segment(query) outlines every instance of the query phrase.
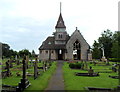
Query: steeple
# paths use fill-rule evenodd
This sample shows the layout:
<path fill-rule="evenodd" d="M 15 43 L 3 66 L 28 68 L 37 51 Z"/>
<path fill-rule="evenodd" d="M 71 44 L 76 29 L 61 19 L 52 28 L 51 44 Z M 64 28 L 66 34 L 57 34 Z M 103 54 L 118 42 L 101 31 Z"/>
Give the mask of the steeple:
<path fill-rule="evenodd" d="M 55 38 L 55 44 L 63 45 L 67 42 L 66 41 L 67 36 L 66 27 L 63 20 L 61 10 L 61 2 L 60 4 L 60 13 L 57 23 L 55 27 L 56 31 L 54 34 Z"/>
<path fill-rule="evenodd" d="M 60 4 L 60 14 L 56 25 L 55 28 L 66 28 L 66 27 L 63 20 L 61 12 L 61 1 Z"/>

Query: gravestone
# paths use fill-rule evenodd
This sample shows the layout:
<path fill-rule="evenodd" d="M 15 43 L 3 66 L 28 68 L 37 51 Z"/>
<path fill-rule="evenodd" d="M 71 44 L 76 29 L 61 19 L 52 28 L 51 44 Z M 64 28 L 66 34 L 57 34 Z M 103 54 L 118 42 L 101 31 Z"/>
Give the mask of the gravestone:
<path fill-rule="evenodd" d="M 45 73 L 46 69 L 46 61 L 43 61 L 43 70 Z"/>
<path fill-rule="evenodd" d="M 114 67 L 112 67 L 112 70 L 113 72 L 117 72 L 117 69 Z"/>
<path fill-rule="evenodd" d="M 90 65 L 90 69 L 88 71 L 89 75 L 92 76 L 94 72 L 91 66 Z"/>
<path fill-rule="evenodd" d="M 10 68 L 13 68 L 12 60 L 9 61 Z"/>
<path fill-rule="evenodd" d="M 47 63 L 46 61 L 44 65 L 45 67 L 45 72 L 47 69 Z"/>
<path fill-rule="evenodd" d="M 15 57 L 15 60 L 18 60 L 17 54 Z"/>
<path fill-rule="evenodd" d="M 26 61 L 25 59 L 26 63 L 26 67 L 28 70 L 28 66 L 29 58 L 30 57 L 26 56 Z"/>
<path fill-rule="evenodd" d="M 17 65 L 21 64 L 20 63 L 19 59 L 18 61 L 17 59 Z"/>
<path fill-rule="evenodd" d="M 23 73 L 21 81 L 18 86 L 17 88 L 17 92 L 21 92 L 22 91 L 29 86 L 30 86 L 30 84 L 27 78 L 26 77 L 26 58 L 25 56 L 22 62 L 23 64 Z"/>
<path fill-rule="evenodd" d="M 37 57 L 34 63 L 34 78 L 35 80 L 38 76 L 38 68 L 37 61 Z"/>
<path fill-rule="evenodd" d="M 9 78 L 10 74 L 10 63 L 9 59 L 6 63 L 6 66 L 7 74 L 6 74 Z"/>

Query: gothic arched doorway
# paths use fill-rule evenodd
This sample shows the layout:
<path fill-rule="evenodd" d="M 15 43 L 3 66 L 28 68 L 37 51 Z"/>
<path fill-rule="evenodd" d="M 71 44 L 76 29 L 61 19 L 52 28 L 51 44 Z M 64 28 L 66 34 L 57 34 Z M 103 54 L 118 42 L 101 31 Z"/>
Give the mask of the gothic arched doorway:
<path fill-rule="evenodd" d="M 73 56 L 74 60 L 80 60 L 81 58 L 81 49 L 80 42 L 77 40 L 76 40 L 73 45 Z"/>

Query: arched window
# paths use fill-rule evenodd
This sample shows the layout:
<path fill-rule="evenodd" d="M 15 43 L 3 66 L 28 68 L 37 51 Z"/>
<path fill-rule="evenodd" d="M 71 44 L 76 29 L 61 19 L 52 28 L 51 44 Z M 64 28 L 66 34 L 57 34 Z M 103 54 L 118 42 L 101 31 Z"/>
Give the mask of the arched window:
<path fill-rule="evenodd" d="M 78 40 L 77 39 L 73 45 L 73 49 L 75 50 L 76 49 L 80 49 L 80 44 Z"/>
<path fill-rule="evenodd" d="M 58 38 L 62 38 L 62 34 L 60 34 L 59 33 Z"/>
<path fill-rule="evenodd" d="M 61 38 L 61 35 L 59 33 L 58 38 Z"/>
<path fill-rule="evenodd" d="M 80 60 L 81 58 L 81 48 L 80 43 L 77 39 L 73 44 L 73 56 L 74 60 Z"/>

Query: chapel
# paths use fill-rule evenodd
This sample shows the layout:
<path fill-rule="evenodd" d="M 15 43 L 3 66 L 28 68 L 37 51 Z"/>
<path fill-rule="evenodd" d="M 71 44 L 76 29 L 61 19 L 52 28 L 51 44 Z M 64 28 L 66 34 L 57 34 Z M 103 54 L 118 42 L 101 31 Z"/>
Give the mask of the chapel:
<path fill-rule="evenodd" d="M 53 36 L 51 36 L 47 37 L 45 41 L 44 40 L 42 44 L 39 48 L 39 59 L 42 60 L 92 60 L 92 55 L 91 53 L 89 44 L 88 44 L 80 32 L 77 28 L 76 26 L 76 28 L 72 35 L 70 37 L 66 30 L 66 28 L 62 15 L 61 10 L 59 16 L 59 17 L 56 24 L 55 28 L 55 32 L 53 32 Z"/>

